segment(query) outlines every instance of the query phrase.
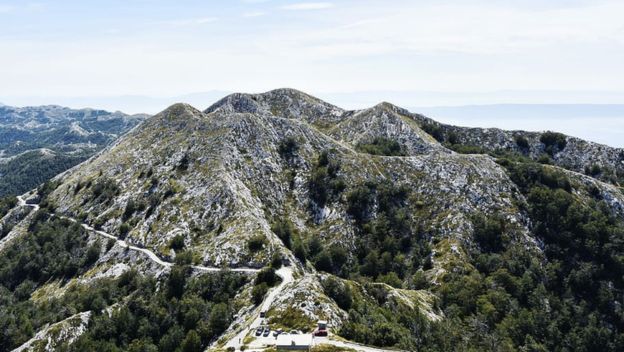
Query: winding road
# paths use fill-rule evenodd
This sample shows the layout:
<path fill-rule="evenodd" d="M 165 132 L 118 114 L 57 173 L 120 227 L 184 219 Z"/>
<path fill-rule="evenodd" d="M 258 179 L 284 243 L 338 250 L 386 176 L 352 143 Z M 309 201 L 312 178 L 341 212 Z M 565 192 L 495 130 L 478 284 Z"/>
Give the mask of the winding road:
<path fill-rule="evenodd" d="M 152 261 L 161 266 L 166 267 L 174 266 L 172 262 L 165 261 L 160 258 L 152 251 L 148 249 L 139 247 L 132 245 L 121 239 L 111 234 L 94 228 L 73 218 L 54 214 L 50 214 L 61 219 L 67 220 L 75 223 L 79 223 L 85 230 L 106 238 L 115 240 L 122 246 L 131 250 L 143 253 L 149 257 Z M 222 270 L 225 268 L 219 267 L 210 267 L 195 265 L 193 265 L 192 268 L 199 271 L 210 272 L 217 272 Z M 19 206 L 27 206 L 33 208 L 35 212 L 40 209 L 38 204 L 27 203 L 23 198 L 23 196 L 17 196 Z M 261 269 L 253 268 L 229 268 L 228 270 L 235 272 L 254 273 L 259 272 Z"/>
<path fill-rule="evenodd" d="M 263 323 L 264 318 L 260 318 L 259 312 L 264 311 L 268 311 L 275 300 L 282 292 L 287 285 L 293 282 L 293 268 L 285 266 L 276 271 L 276 274 L 281 277 L 282 281 L 278 286 L 270 290 L 259 307 L 251 311 L 251 314 L 257 316 L 248 324 L 244 324 L 236 334 L 229 340 L 225 343 L 224 348 L 234 348 L 235 351 L 240 351 L 246 336 L 253 331 Z M 54 214 L 50 215 L 79 224 L 86 230 L 103 237 L 115 240 L 122 246 L 127 248 L 144 254 L 155 263 L 166 268 L 173 266 L 172 262 L 165 261 L 160 258 L 151 250 L 132 245 L 121 239 L 111 234 L 94 228 L 73 218 Z M 353 349 L 354 351 L 369 352 L 398 352 L 395 350 L 381 349 L 362 345 L 345 341 L 340 341 L 327 338 L 316 338 L 314 344 L 326 344 Z M 41 207 L 37 204 L 28 203 L 22 196 L 17 196 L 18 206 L 25 206 L 33 208 L 34 211 L 38 211 Z M 195 265 L 192 268 L 199 271 L 210 272 L 217 272 L 225 269 L 220 267 L 210 267 Z M 234 272 L 253 273 L 257 273 L 261 269 L 253 268 L 232 268 L 227 269 Z"/>
<path fill-rule="evenodd" d="M 243 327 L 241 331 L 240 331 L 227 342 L 224 346 L 225 349 L 230 348 L 234 348 L 235 351 L 240 351 L 247 334 L 253 331 L 261 325 L 264 319 L 260 317 L 259 311 L 268 311 L 277 296 L 283 291 L 284 287 L 293 281 L 293 271 L 291 267 L 283 267 L 275 272 L 282 278 L 282 282 L 276 287 L 272 289 L 264 299 L 259 309 L 257 308 L 253 310 L 251 314 L 255 314 L 256 318 L 248 325 Z"/>

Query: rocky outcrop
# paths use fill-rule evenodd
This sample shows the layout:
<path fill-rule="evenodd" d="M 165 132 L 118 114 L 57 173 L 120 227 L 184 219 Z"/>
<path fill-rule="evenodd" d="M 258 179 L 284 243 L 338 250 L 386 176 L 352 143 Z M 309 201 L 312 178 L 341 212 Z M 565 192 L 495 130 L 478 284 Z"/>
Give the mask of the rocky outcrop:
<path fill-rule="evenodd" d="M 268 265 L 275 255 L 289 258 L 297 269 L 294 282 L 287 285 L 272 307 L 275 316 L 294 314 L 310 320 L 326 319 L 338 328 L 349 315 L 322 291 L 323 276 L 293 257 L 293 239 L 280 238 L 275 232 L 275 223 L 292 222 L 292 237 L 302 241 L 318 238 L 324 246 L 345 249 L 347 265 L 357 265 L 361 226 L 349 210 L 349 194 L 359 187 L 389 185 L 406 193 L 401 206 L 418 239 L 430 247 L 428 268 L 414 259 L 420 254 L 410 247 L 400 254 L 403 261 L 419 268 L 430 285 L 441 283 L 446 273 L 470 269 L 469 257 L 479 245 L 474 238 L 473 217 L 478 214 L 500 217 L 506 223 L 504 236 L 542 260 L 540 244 L 531 231 L 532 225 L 526 211 L 526 201 L 503 167 L 488 152 L 507 150 L 535 160 L 549 152 L 555 169 L 567 168 L 572 179 L 585 186 L 574 188 L 582 198 L 591 184 L 617 215 L 624 215 L 624 199 L 618 187 L 577 172 L 592 164 L 619 171 L 624 153 L 620 150 L 563 136 L 565 142 L 547 150 L 542 134 L 491 129 L 468 129 L 440 124 L 387 103 L 359 111 L 347 111 L 295 90 L 282 89 L 260 94 L 232 94 L 202 112 L 186 104 L 176 104 L 148 120 L 96 156 L 55 178 L 55 188 L 46 198 L 57 214 L 73 218 L 126 240 L 130 244 L 148 249 L 171 262 L 182 247 L 192 253 L 196 265 L 261 268 Z M 78 279 L 87 284 L 94 278 L 117 276 L 130 267 L 140 266 L 142 274 L 157 276 L 165 270 L 149 263 L 139 254 L 115 246 L 100 257 L 93 271 Z M 408 309 L 416 311 L 431 320 L 443 319 L 429 290 L 395 289 L 385 284 L 379 284 L 388 300 L 388 309 Z M 320 186 L 342 179 L 342 187 L 322 202 L 314 196 L 311 182 L 331 160 L 334 169 L 330 180 L 323 175 Z M 364 152 L 361 146 L 383 139 L 393 141 L 401 146 L 401 156 L 375 155 Z M 241 320 L 252 312 L 249 302 L 251 287 L 247 286 L 240 298 Z M 461 154 L 452 150 L 453 145 L 468 145 L 481 147 L 482 154 Z M 366 216 L 374 219 L 379 216 L 379 204 L 373 202 Z M 362 286 L 354 280 L 347 283 L 372 302 Z M 330 160 L 320 165 L 320 155 Z"/>

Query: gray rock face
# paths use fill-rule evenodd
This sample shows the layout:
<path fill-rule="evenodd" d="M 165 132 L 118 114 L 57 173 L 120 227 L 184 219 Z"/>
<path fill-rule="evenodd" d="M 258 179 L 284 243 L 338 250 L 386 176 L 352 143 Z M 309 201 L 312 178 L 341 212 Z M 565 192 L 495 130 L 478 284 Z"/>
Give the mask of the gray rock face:
<path fill-rule="evenodd" d="M 542 140 L 545 132 L 507 131 L 495 128 L 470 128 L 453 126 L 441 124 L 426 118 L 420 118 L 421 123 L 431 124 L 440 128 L 443 141 L 448 143 L 454 140 L 452 144 L 478 147 L 487 152 L 513 152 L 538 161 L 539 157 L 548 156 L 552 163 L 563 168 L 582 173 L 588 173 L 601 180 L 613 183 L 621 183 L 624 178 L 624 149 L 612 147 L 568 136 L 561 135 L 565 138 L 565 147 L 549 151 Z M 596 166 L 600 168 L 593 175 L 591 169 Z M 519 141 L 521 139 L 526 140 L 526 145 Z"/>
<path fill-rule="evenodd" d="M 431 247 L 432 266 L 426 270 L 426 278 L 435 285 L 448 271 L 457 271 L 469 265 L 469 252 L 476 246 L 472 218 L 475 214 L 498 215 L 507 223 L 505 236 L 541 259 L 540 245 L 530 231 L 531 224 L 524 206 L 526 202 L 516 186 L 493 157 L 483 154 L 461 154 L 450 150 L 445 140 L 453 132 L 453 144 L 475 145 L 489 151 L 500 149 L 519 152 L 530 158 L 539 158 L 545 150 L 539 134 L 491 129 L 469 129 L 438 124 L 424 117 L 386 103 L 361 111 L 346 111 L 294 90 L 277 90 L 262 94 L 234 94 L 224 98 L 203 112 L 185 104 L 177 104 L 149 119 L 95 157 L 56 177 L 58 185 L 49 197 L 58 213 L 80 219 L 109 233 L 124 236 L 129 243 L 149 248 L 163 258 L 172 259 L 177 254 L 171 243 L 174 238 L 182 238 L 186 249 L 192 251 L 195 262 L 206 265 L 260 267 L 267 265 L 275 253 L 292 258 L 299 272 L 315 272 L 313 268 L 297 261 L 289 248 L 271 229 L 276 220 L 287 219 L 294 225 L 296 235 L 306 239 L 317 237 L 327 246 L 346 248 L 349 263 L 356 261 L 359 231 L 353 216 L 347 211 L 347 194 L 359 186 L 369 183 L 390 184 L 407 190 L 405 209 L 419 234 Z M 623 214 L 624 197 L 617 187 L 575 172 L 590 164 L 599 164 L 619 170 L 623 151 L 567 137 L 565 147 L 553 154 L 554 168 L 566 167 L 574 171 L 567 171 L 578 183 L 593 184 L 616 212 Z M 299 309 L 308 319 L 328 318 L 334 326 L 340 326 L 347 314 L 322 292 L 321 278 L 315 274 L 298 278 L 277 302 L 276 311 Z M 332 162 L 339 166 L 335 175 L 345 181 L 344 190 L 321 205 L 312 197 L 310 184 L 322 152 L 329 152 Z M 425 315 L 435 320 L 443 318 L 433 307 L 431 294 L 420 290 L 397 290 L 384 286 L 397 305 L 418 309 L 423 307 Z M 360 143 L 369 143 L 377 138 L 384 138 L 401 143 L 406 156 L 373 155 L 361 152 Z M 442 143 L 426 131 L 433 124 L 441 129 Z M 263 240 L 261 249 L 250 249 L 251 238 Z M 527 146 L 521 148 L 516 138 L 519 134 L 527 139 Z M 417 255 L 409 251 L 403 254 L 406 261 Z M 379 215 L 374 205 L 371 217 Z M 290 140 L 295 146 L 284 146 Z"/>
<path fill-rule="evenodd" d="M 432 238 L 449 238 L 459 243 L 470 244 L 471 224 L 469 220 L 474 212 L 501 213 L 517 226 L 516 239 L 530 244 L 535 242 L 529 237 L 527 217 L 516 205 L 521 197 L 503 169 L 488 156 L 458 154 L 448 149 L 420 127 L 434 122 L 387 103 L 359 111 L 346 111 L 294 90 L 281 89 L 262 94 L 234 94 L 224 98 L 203 112 L 184 104 L 177 104 L 155 116 L 99 156 L 58 177 L 60 185 L 52 196 L 61 211 L 74 216 L 80 216 L 112 233 L 119 232 L 124 224 L 130 241 L 151 248 L 167 257 L 175 255 L 167 246 L 174 236 L 181 235 L 205 264 L 263 266 L 275 252 L 288 252 L 283 243 L 271 230 L 271 224 L 279 218 L 287 217 L 302 231 L 351 248 L 355 245 L 354 226 L 342 199 L 319 207 L 310 197 L 308 182 L 315 162 L 322 151 L 331 150 L 340 168 L 340 175 L 350 186 L 371 181 L 387 181 L 407 187 L 419 204 L 422 221 Z M 568 137 L 566 148 L 554 155 L 554 160 L 574 170 L 589 162 L 614 164 L 621 151 Z M 487 150 L 520 148 L 513 138 L 520 133 L 491 129 L 467 129 L 440 125 L 457 134 L 455 142 L 479 145 Z M 374 156 L 357 151 L 357 145 L 378 137 L 395 140 L 403 144 L 407 157 Z M 105 202 L 94 196 L 93 186 L 105 179 L 116 190 Z M 541 154 L 539 134 L 522 133 L 529 141 L 529 156 L 536 157 Z M 280 154 L 280 143 L 289 138 L 296 140 L 297 150 L 289 160 Z M 260 252 L 250 252 L 246 244 L 254 236 L 265 237 L 266 244 Z M 129 203 L 140 204 L 133 213 L 124 215 Z"/>

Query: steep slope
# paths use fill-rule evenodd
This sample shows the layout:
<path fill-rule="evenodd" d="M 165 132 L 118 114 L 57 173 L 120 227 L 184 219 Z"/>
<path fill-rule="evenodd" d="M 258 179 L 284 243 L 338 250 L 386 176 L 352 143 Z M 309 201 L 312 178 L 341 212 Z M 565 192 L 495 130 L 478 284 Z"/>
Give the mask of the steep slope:
<path fill-rule="evenodd" d="M 422 127 L 432 135 L 440 142 L 457 151 L 473 153 L 513 153 L 524 156 L 536 161 L 547 162 L 574 171 L 586 174 L 604 181 L 618 185 L 624 183 L 624 150 L 588 141 L 554 132 L 541 132 L 507 131 L 495 128 L 470 128 L 446 125 L 426 118 L 419 118 Z"/>
<path fill-rule="evenodd" d="M 614 185 L 558 166 L 534 163 L 531 154 L 494 153 L 507 137 L 482 145 L 493 153 L 461 154 L 448 148 L 463 142 L 460 128 L 451 143 L 439 137 L 430 120 L 387 103 L 359 111 L 345 111 L 295 90 L 278 90 L 256 95 L 234 93 L 202 112 L 186 104 L 177 104 L 152 117 L 94 157 L 59 175 L 28 198 L 42 207 L 34 212 L 24 204 L 8 210 L 0 222 L 3 236 L 0 245 L 7 268 L 20 268 L 24 253 L 37 253 L 49 243 L 34 271 L 0 271 L 0 281 L 14 306 L 0 306 L 0 316 L 21 317 L 7 320 L 6 345 L 16 347 L 32 338 L 36 330 L 49 337 L 43 323 L 62 323 L 78 313 L 91 317 L 85 331 L 80 323 L 66 340 L 66 349 L 83 350 L 105 343 L 124 349 L 143 347 L 169 350 L 181 345 L 208 347 L 241 346 L 246 329 L 261 324 L 260 309 L 273 328 L 312 330 L 317 319 L 329 320 L 333 333 L 364 344 L 405 349 L 452 350 L 464 345 L 483 350 L 496 341 L 504 349 L 554 350 L 560 342 L 572 350 L 618 350 L 622 345 L 622 313 L 624 229 L 624 194 Z M 100 298 L 70 305 L 73 311 L 56 311 L 57 305 L 98 285 L 104 287 Z M 603 162 L 600 154 L 583 155 L 569 165 Z M 292 264 L 280 285 L 274 271 L 285 259 Z M 572 145 L 563 145 L 551 144 L 554 158 Z M 64 259 L 56 270 L 50 270 L 52 254 Z M 64 227 L 69 229 L 62 238 L 49 235 Z M 43 312 L 20 316 L 21 309 Z M 600 341 L 587 337 L 600 330 Z M 41 303 L 49 295 L 56 304 Z M 242 270 L 216 271 L 219 267 Z"/>
<path fill-rule="evenodd" d="M 232 94 L 209 107 L 206 112 L 216 111 L 261 113 L 280 117 L 303 120 L 340 141 L 349 142 L 352 146 L 371 143 L 376 138 L 389 138 L 399 142 L 406 148 L 403 152 L 409 155 L 428 153 L 434 151 L 447 153 L 449 149 L 462 153 L 513 153 L 535 160 L 547 161 L 564 168 L 585 174 L 616 185 L 624 183 L 624 150 L 553 132 L 506 131 L 495 128 L 471 128 L 447 125 L 388 103 L 382 103 L 372 108 L 359 111 L 346 111 L 301 92 L 291 89 L 279 89 L 261 94 Z M 440 148 L 440 144 L 444 144 L 445 148 Z"/>
<path fill-rule="evenodd" d="M 292 119 L 301 119 L 316 126 L 321 127 L 331 125 L 341 120 L 345 111 L 337 107 L 302 92 L 292 89 L 278 89 L 260 94 L 247 94 L 237 93 L 227 96 L 214 104 L 204 111 L 210 113 L 219 111 L 227 113 L 231 112 L 265 114 L 269 114 L 280 117 Z"/>

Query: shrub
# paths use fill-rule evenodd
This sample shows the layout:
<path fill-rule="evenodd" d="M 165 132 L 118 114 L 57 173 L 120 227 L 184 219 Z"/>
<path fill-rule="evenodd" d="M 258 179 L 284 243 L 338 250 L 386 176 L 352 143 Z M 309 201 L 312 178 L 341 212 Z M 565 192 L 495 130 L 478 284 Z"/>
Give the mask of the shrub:
<path fill-rule="evenodd" d="M 181 171 L 185 171 L 188 169 L 190 160 L 188 153 L 185 153 L 181 160 L 180 161 L 177 166 L 177 170 Z"/>
<path fill-rule="evenodd" d="M 347 262 L 348 258 L 348 254 L 346 250 L 342 247 L 337 245 L 332 245 L 329 250 L 329 254 L 333 268 L 333 272 L 339 272 L 342 268 Z"/>
<path fill-rule="evenodd" d="M 258 305 L 263 301 L 264 297 L 268 291 L 269 287 L 266 282 L 262 282 L 257 285 L 254 286 L 252 290 L 252 300 L 255 305 Z"/>
<path fill-rule="evenodd" d="M 387 274 L 381 275 L 378 276 L 377 281 L 388 284 L 389 285 L 396 288 L 402 288 L 403 284 L 402 281 L 395 272 L 388 272 Z"/>
<path fill-rule="evenodd" d="M 458 144 L 453 144 L 451 145 L 447 145 L 447 147 L 456 152 L 462 154 L 487 154 L 487 150 L 481 147 L 477 146 Z"/>
<path fill-rule="evenodd" d="M 189 272 L 187 267 L 175 264 L 172 268 L 169 275 L 167 283 L 168 296 L 177 298 L 181 297 L 184 292 L 184 289 Z"/>
<path fill-rule="evenodd" d="M 283 219 L 279 219 L 271 225 L 271 229 L 282 241 L 287 248 L 291 249 L 292 245 L 292 238 L 294 237 L 295 231 L 294 227 L 292 223 L 289 219 L 285 218 Z"/>
<path fill-rule="evenodd" d="M 552 161 L 548 155 L 546 154 L 544 154 L 540 156 L 537 161 L 538 163 L 547 165 L 552 163 Z"/>
<path fill-rule="evenodd" d="M 327 280 L 323 281 L 322 283 L 324 290 L 328 297 L 334 300 L 339 307 L 344 310 L 348 311 L 351 307 L 353 303 L 352 293 L 350 287 L 344 283 L 335 278 L 330 276 Z"/>
<path fill-rule="evenodd" d="M 86 253 L 84 264 L 85 266 L 89 266 L 93 264 L 99 259 L 101 247 L 101 243 L 97 239 L 88 249 Z"/>
<path fill-rule="evenodd" d="M 281 140 L 278 146 L 278 152 L 282 158 L 284 158 L 288 163 L 292 162 L 296 155 L 299 149 L 298 141 L 293 137 L 288 137 L 282 140 Z"/>
<path fill-rule="evenodd" d="M 368 218 L 371 206 L 373 205 L 374 199 L 374 188 L 369 185 L 361 185 L 363 186 L 358 186 L 347 194 L 347 212 L 358 222 L 362 223 Z"/>
<path fill-rule="evenodd" d="M 134 214 L 137 209 L 137 205 L 135 204 L 134 200 L 130 199 L 127 203 L 123 214 L 122 216 L 122 220 L 125 221 L 129 219 Z"/>
<path fill-rule="evenodd" d="M 405 156 L 406 154 L 404 150 L 405 148 L 396 140 L 384 137 L 375 137 L 371 142 L 367 143 L 361 142 L 357 144 L 356 148 L 362 152 L 374 155 L 395 156 Z"/>
<path fill-rule="evenodd" d="M 601 165 L 593 164 L 591 167 L 587 166 L 585 168 L 585 172 L 586 174 L 594 177 L 600 175 L 602 172 L 602 168 L 599 166 Z"/>
<path fill-rule="evenodd" d="M 269 287 L 272 287 L 276 285 L 280 280 L 279 276 L 276 275 L 275 270 L 274 268 L 269 267 L 263 269 L 259 272 L 258 273 L 254 282 L 255 285 L 258 285 L 262 283 L 266 283 Z"/>
<path fill-rule="evenodd" d="M 17 198 L 13 196 L 7 196 L 9 197 L 4 197 L 0 199 L 0 219 L 4 217 L 9 211 L 17 205 Z"/>
<path fill-rule="evenodd" d="M 193 256 L 191 251 L 182 251 L 178 253 L 176 253 L 176 254 L 174 262 L 178 265 L 190 265 L 193 261 Z"/>
<path fill-rule="evenodd" d="M 323 245 L 319 237 L 317 236 L 313 236 L 308 240 L 307 245 L 307 249 L 308 253 L 310 256 L 314 256 L 321 252 L 323 249 Z"/>
<path fill-rule="evenodd" d="M 540 137 L 540 141 L 545 145 L 545 151 L 552 156 L 556 153 L 563 150 L 566 146 L 567 142 L 567 138 L 564 134 L 553 132 L 548 131 L 543 133 Z"/>
<path fill-rule="evenodd" d="M 108 240 L 106 246 L 106 251 L 108 251 L 113 248 L 114 244 L 115 246 L 116 240 L 111 238 L 109 239 Z"/>
<path fill-rule="evenodd" d="M 424 271 L 420 270 L 415 273 L 412 277 L 412 288 L 416 290 L 423 290 L 428 288 L 429 286 L 429 282 L 426 277 Z"/>
<path fill-rule="evenodd" d="M 125 222 L 121 224 L 119 228 L 119 237 L 123 239 L 124 238 L 126 237 L 129 232 L 131 228 L 131 226 Z"/>
<path fill-rule="evenodd" d="M 327 151 L 323 151 L 319 156 L 317 161 L 312 167 L 311 174 L 308 186 L 310 197 L 322 208 L 327 202 L 336 198 L 346 187 L 344 180 L 338 174 L 340 167 L 336 161 L 330 159 L 329 153 Z"/>
<path fill-rule="evenodd" d="M 474 229 L 474 239 L 485 252 L 499 252 L 503 250 L 506 244 L 507 240 L 504 235 L 505 225 L 504 219 L 499 217 L 489 218 L 482 215 L 475 215 L 472 220 Z"/>
<path fill-rule="evenodd" d="M 256 235 L 252 237 L 251 237 L 248 242 L 247 244 L 248 248 L 251 252 L 255 252 L 259 251 L 263 248 L 266 243 L 266 238 L 262 235 Z"/>
<path fill-rule="evenodd" d="M 270 267 L 276 270 L 277 270 L 282 267 L 282 256 L 279 252 L 275 252 L 272 257 Z"/>
<path fill-rule="evenodd" d="M 169 246 L 172 249 L 177 251 L 183 249 L 185 246 L 185 238 L 182 234 L 178 234 L 171 239 Z"/>
<path fill-rule="evenodd" d="M 120 189 L 114 181 L 110 179 L 106 178 L 101 178 L 98 182 L 94 184 L 91 190 L 92 196 L 94 201 L 102 203 L 107 203 L 109 202 L 120 193 Z"/>
<path fill-rule="evenodd" d="M 304 244 L 301 240 L 296 240 L 293 249 L 293 253 L 297 259 L 298 259 L 303 263 L 305 263 L 308 256 L 307 250 Z"/>
<path fill-rule="evenodd" d="M 430 135 L 440 143 L 444 142 L 444 132 L 442 128 L 439 124 L 432 122 L 426 122 L 421 125 L 421 129 L 423 130 Z"/>
<path fill-rule="evenodd" d="M 516 135 L 515 137 L 514 135 L 514 140 L 517 146 L 522 149 L 525 150 L 529 148 L 529 142 L 527 138 L 521 135 Z"/>
<path fill-rule="evenodd" d="M 331 258 L 331 257 L 328 252 L 324 250 L 316 257 L 315 264 L 315 268 L 320 271 L 331 272 L 332 272 L 333 268 L 333 264 Z"/>
<path fill-rule="evenodd" d="M 446 138 L 447 142 L 451 144 L 452 145 L 459 144 L 459 135 L 454 131 L 452 131 L 448 133 Z"/>
<path fill-rule="evenodd" d="M 203 351 L 201 344 L 201 341 L 199 336 L 195 330 L 190 330 L 184 339 L 181 344 L 182 352 L 199 352 Z"/>

